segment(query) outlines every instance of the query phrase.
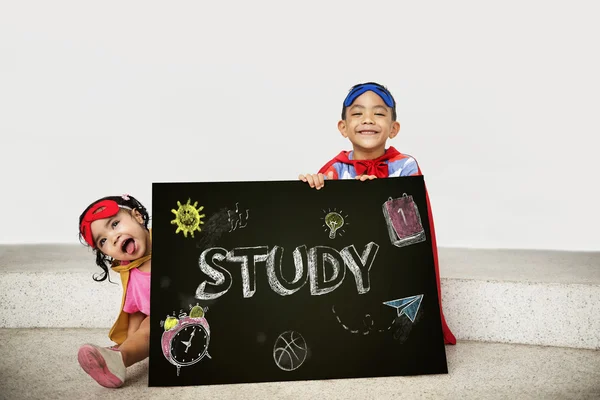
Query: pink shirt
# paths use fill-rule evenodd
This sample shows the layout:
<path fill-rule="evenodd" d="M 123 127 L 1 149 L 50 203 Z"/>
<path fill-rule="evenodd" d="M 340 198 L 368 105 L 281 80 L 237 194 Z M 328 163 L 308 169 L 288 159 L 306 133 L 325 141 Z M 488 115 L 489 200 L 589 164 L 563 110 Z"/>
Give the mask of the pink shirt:
<path fill-rule="evenodd" d="M 139 311 L 146 315 L 150 315 L 150 273 L 141 271 L 137 268 L 132 268 L 130 272 L 125 302 L 123 309 L 123 311 L 132 314 Z"/>

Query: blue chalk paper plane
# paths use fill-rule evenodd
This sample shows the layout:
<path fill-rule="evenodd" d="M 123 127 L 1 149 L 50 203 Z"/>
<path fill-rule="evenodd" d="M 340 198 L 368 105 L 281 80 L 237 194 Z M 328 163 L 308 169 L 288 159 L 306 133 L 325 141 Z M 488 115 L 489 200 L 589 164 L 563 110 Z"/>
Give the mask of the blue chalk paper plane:
<path fill-rule="evenodd" d="M 423 297 L 422 293 L 421 295 L 412 296 L 400 299 L 393 300 L 385 302 L 383 304 L 397 309 L 398 316 L 406 315 L 413 323 L 420 307 Z"/>

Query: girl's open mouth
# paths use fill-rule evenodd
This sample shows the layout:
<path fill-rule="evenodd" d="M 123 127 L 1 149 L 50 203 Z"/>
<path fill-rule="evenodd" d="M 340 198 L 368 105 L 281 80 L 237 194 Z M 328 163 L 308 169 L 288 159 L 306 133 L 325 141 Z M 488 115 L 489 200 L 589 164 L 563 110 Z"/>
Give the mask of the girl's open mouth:
<path fill-rule="evenodd" d="M 134 253 L 136 248 L 134 239 L 130 238 L 124 241 L 122 245 L 122 251 L 130 255 Z"/>

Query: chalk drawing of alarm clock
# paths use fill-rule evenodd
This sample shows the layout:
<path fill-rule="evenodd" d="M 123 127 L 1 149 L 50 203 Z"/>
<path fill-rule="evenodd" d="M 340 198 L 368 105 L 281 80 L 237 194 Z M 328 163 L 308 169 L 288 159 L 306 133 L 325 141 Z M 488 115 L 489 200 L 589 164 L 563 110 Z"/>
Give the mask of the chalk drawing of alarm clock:
<path fill-rule="evenodd" d="M 208 307 L 204 310 L 201 306 L 197 305 L 191 308 L 189 317 L 186 313 L 180 313 L 178 317 L 172 316 L 167 316 L 166 320 L 162 324 L 165 330 L 162 335 L 161 342 L 163 354 L 169 362 L 177 367 L 177 376 L 179 376 L 181 367 L 186 366 L 190 366 L 200 361 L 205 357 L 212 358 L 208 353 L 208 349 L 210 338 L 210 330 L 209 325 L 205 317 Z"/>

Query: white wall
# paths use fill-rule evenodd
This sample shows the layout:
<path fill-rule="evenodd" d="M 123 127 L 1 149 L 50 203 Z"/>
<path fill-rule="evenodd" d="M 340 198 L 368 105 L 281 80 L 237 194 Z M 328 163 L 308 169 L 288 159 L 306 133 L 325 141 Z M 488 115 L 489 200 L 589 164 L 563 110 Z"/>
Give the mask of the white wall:
<path fill-rule="evenodd" d="M 131 193 L 151 208 L 152 181 L 217 181 L 295 179 L 300 172 L 315 171 L 347 145 L 336 129 L 343 98 L 352 84 L 372 80 L 385 84 L 397 98 L 401 134 L 389 144 L 417 158 L 427 178 L 440 246 L 600 250 L 600 223 L 597 151 L 600 120 L 600 81 L 598 1 L 462 1 L 426 2 L 412 1 L 344 2 L 228 1 L 203 2 L 111 1 L 3 1 L 0 10 L 0 171 L 2 183 L 0 201 L 0 243 L 77 243 L 77 217 L 88 203 L 103 195 Z"/>

